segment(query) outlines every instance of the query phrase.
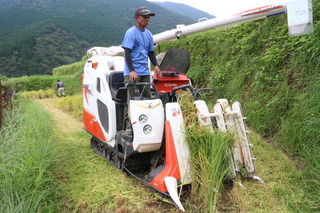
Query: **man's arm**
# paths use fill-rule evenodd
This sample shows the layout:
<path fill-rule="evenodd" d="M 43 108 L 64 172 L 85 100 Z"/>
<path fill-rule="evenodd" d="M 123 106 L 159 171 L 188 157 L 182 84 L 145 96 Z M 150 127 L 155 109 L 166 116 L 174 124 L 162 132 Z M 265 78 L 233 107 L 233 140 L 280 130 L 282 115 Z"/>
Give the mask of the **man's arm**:
<path fill-rule="evenodd" d="M 125 60 L 127 65 L 130 72 L 133 71 L 134 71 L 133 62 L 132 63 L 132 58 L 131 54 L 132 50 L 128 48 L 124 48 L 125 52 Z"/>
<path fill-rule="evenodd" d="M 161 78 L 163 77 L 160 69 L 160 66 L 159 66 L 155 56 L 154 51 L 150 51 L 148 54 L 149 57 L 151 62 L 154 66 L 154 70 L 157 75 Z"/>
<path fill-rule="evenodd" d="M 130 81 L 134 82 L 138 80 L 138 76 L 134 69 L 133 65 L 132 58 L 131 54 L 132 50 L 128 48 L 124 48 L 125 52 L 125 60 L 127 65 L 130 72 Z"/>

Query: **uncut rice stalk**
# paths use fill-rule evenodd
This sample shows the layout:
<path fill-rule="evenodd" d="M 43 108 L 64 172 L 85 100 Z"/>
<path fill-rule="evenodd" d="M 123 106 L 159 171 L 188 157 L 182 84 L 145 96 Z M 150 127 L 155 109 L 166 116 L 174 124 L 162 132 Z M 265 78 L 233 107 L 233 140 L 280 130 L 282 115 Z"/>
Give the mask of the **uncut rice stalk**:
<path fill-rule="evenodd" d="M 228 172 L 228 156 L 227 151 L 230 147 L 231 141 L 231 137 L 229 137 L 220 132 L 211 132 L 209 128 L 205 127 L 200 127 L 197 120 L 197 110 L 194 104 L 192 93 L 180 92 L 178 101 L 181 106 L 183 112 L 186 129 L 186 134 L 191 154 L 191 166 L 193 179 L 192 190 L 192 198 L 194 203 L 203 211 L 210 212 L 215 211 L 217 202 L 221 196 L 221 190 L 223 187 L 223 181 Z"/>

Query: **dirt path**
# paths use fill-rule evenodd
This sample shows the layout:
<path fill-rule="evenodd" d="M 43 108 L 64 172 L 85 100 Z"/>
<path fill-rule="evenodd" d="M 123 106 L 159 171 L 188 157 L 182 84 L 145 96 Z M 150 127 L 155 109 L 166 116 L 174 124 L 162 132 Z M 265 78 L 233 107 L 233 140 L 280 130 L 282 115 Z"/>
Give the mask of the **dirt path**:
<path fill-rule="evenodd" d="M 173 206 L 163 202 L 158 201 L 158 196 L 151 192 L 149 188 L 143 185 L 135 179 L 116 169 L 111 165 L 92 151 L 89 146 L 91 136 L 82 129 L 82 122 L 76 119 L 71 115 L 56 107 L 54 103 L 56 99 L 45 99 L 36 101 L 42 105 L 45 109 L 51 113 L 52 117 L 55 121 L 55 126 L 57 138 L 56 141 L 56 147 L 58 155 L 57 170 L 60 186 L 59 192 L 62 198 L 61 208 L 63 212 L 162 212 L 178 212 Z"/>

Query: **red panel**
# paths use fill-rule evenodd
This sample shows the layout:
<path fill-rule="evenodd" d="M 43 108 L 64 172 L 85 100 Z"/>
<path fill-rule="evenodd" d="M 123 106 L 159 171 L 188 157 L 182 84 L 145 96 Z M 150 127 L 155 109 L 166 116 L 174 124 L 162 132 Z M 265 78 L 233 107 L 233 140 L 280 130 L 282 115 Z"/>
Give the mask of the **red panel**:
<path fill-rule="evenodd" d="M 84 126 L 85 128 L 89 133 L 103 141 L 106 141 L 106 139 L 100 126 L 95 117 L 88 112 L 84 109 L 83 110 L 83 116 Z"/>
<path fill-rule="evenodd" d="M 95 120 L 95 117 L 93 116 L 84 109 L 83 110 L 83 118 L 84 126 L 87 131 L 93 135 L 95 135 L 95 128 L 93 124 L 94 123 L 93 120 Z"/>
<path fill-rule="evenodd" d="M 168 176 L 174 177 L 178 180 L 181 178 L 176 151 L 170 123 L 169 121 L 166 121 L 165 127 L 166 127 L 166 156 L 166 163 L 165 167 L 149 184 L 161 191 L 164 192 L 168 192 L 168 191 L 165 185 L 164 178 Z"/>
<path fill-rule="evenodd" d="M 283 8 L 283 6 L 279 5 L 265 5 L 267 6 L 263 6 L 248 10 L 235 14 L 235 15 L 243 17 L 243 16 L 247 16 L 260 14 L 268 12 L 272 10 L 279 9 Z"/>
<path fill-rule="evenodd" d="M 165 93 L 172 92 L 172 89 L 175 87 L 181 86 L 185 84 L 189 84 L 189 80 L 184 74 L 180 74 L 177 76 L 171 77 L 167 77 L 157 78 L 157 74 L 152 77 L 154 78 L 153 82 L 156 86 L 158 91 L 158 93 Z M 166 73 L 167 72 L 163 71 L 163 74 L 166 75 Z"/>
<path fill-rule="evenodd" d="M 106 139 L 104 135 L 101 127 L 97 121 L 95 122 L 96 136 L 97 137 L 101 140 L 104 141 L 106 141 Z"/>

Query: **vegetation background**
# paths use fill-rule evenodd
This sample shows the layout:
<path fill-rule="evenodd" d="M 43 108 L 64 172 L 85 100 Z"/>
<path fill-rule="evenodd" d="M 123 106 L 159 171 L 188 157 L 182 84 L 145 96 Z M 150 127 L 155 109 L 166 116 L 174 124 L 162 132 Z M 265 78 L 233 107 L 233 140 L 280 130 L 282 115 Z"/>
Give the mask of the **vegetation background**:
<path fill-rule="evenodd" d="M 206 32 L 190 36 L 185 39 L 177 40 L 161 44 L 161 51 L 171 48 L 185 48 L 191 53 L 191 67 L 187 74 L 197 88 L 210 87 L 215 88 L 223 98 L 227 98 L 231 101 L 241 101 L 247 118 L 247 123 L 251 129 L 260 134 L 268 145 L 275 146 L 283 151 L 293 163 L 294 167 L 292 174 L 297 170 L 302 175 L 294 175 L 280 181 L 284 184 L 291 182 L 291 189 L 278 186 L 274 190 L 272 196 L 293 195 L 283 203 L 290 210 L 286 212 L 320 212 L 320 199 L 318 193 L 320 189 L 320 136 L 319 132 L 320 122 L 320 96 L 319 92 L 320 86 L 319 70 L 320 66 L 320 0 L 313 0 L 314 33 L 310 35 L 297 37 L 289 37 L 287 31 L 286 16 L 274 17 L 244 24 L 230 28 Z M 82 67 L 77 65 L 84 62 L 78 62 L 72 74 L 69 68 L 64 76 L 63 67 L 55 69 L 55 76 L 37 76 L 7 79 L 3 83 L 13 88 L 19 88 L 18 91 L 46 90 L 55 87 L 55 82 L 59 78 L 66 82 L 68 96 L 81 93 L 81 81 Z M 302 196 L 300 201 L 295 200 L 294 195 Z M 298 185 L 300 191 L 291 193 Z"/>
<path fill-rule="evenodd" d="M 53 68 L 79 61 L 88 49 L 94 46 L 103 46 L 120 45 L 124 34 L 127 29 L 135 24 L 134 16 L 134 12 L 137 7 L 144 5 L 157 14 L 157 18 L 150 23 L 149 28 L 153 33 L 157 33 L 174 28 L 179 24 L 190 24 L 196 21 L 188 17 L 188 14 L 197 14 L 198 18 L 206 16 L 206 13 L 197 10 L 191 7 L 185 6 L 182 11 L 186 15 L 180 15 L 165 8 L 144 0 L 68 0 L 67 2 L 63 0 L 30 0 L 26 1 L 22 0 L 0 0 L 0 7 L 0 74 L 10 77 L 17 77 L 27 75 L 45 74 L 50 75 Z"/>

